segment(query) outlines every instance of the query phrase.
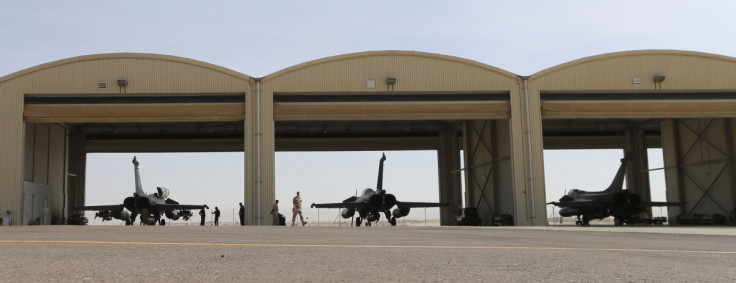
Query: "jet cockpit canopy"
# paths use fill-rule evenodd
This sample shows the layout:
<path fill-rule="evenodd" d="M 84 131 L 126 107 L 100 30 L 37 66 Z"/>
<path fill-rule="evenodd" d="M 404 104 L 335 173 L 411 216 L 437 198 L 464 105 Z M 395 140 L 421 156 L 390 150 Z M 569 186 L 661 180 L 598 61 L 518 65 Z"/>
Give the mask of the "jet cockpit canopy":
<path fill-rule="evenodd" d="M 161 187 L 157 187 L 158 193 L 157 192 L 157 197 L 161 199 L 167 199 L 169 195 L 169 191 L 167 188 Z"/>
<path fill-rule="evenodd" d="M 376 192 L 372 189 L 370 188 L 366 188 L 362 191 L 361 195 L 370 195 L 375 193 Z"/>
<path fill-rule="evenodd" d="M 568 191 L 567 196 L 572 197 L 573 197 L 582 193 L 586 193 L 586 191 L 578 189 L 570 189 L 572 190 Z"/>

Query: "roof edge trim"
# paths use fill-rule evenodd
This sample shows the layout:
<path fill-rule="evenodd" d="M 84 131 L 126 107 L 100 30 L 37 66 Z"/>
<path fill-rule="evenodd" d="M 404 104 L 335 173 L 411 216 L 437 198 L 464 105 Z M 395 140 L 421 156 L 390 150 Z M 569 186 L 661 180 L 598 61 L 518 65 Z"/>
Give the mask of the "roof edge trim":
<path fill-rule="evenodd" d="M 10 81 L 16 78 L 43 70 L 78 62 L 105 59 L 123 59 L 127 58 L 138 59 L 150 59 L 175 62 L 187 64 L 215 71 L 237 78 L 250 81 L 252 77 L 224 67 L 205 62 L 178 56 L 147 53 L 124 52 L 122 53 L 105 53 L 77 56 L 45 63 L 31 67 L 0 77 L 0 83 Z"/>
<path fill-rule="evenodd" d="M 531 75 L 529 80 L 533 80 L 559 71 L 589 62 L 602 61 L 606 59 L 631 56 L 658 55 L 676 55 L 690 57 L 699 57 L 725 61 L 736 63 L 736 58 L 723 55 L 693 51 L 681 50 L 651 49 L 646 49 L 644 50 L 633 50 L 607 53 L 585 57 L 564 63 L 542 70 Z"/>
<path fill-rule="evenodd" d="M 264 80 L 272 80 L 290 73 L 310 67 L 337 61 L 353 59 L 365 57 L 381 56 L 392 55 L 396 56 L 419 57 L 435 59 L 456 62 L 462 64 L 471 65 L 494 72 L 514 80 L 518 78 L 518 75 L 502 69 L 476 61 L 468 59 L 446 55 L 416 51 L 396 50 L 382 50 L 378 51 L 369 51 L 350 53 L 322 58 L 306 62 L 277 71 L 264 77 Z"/>

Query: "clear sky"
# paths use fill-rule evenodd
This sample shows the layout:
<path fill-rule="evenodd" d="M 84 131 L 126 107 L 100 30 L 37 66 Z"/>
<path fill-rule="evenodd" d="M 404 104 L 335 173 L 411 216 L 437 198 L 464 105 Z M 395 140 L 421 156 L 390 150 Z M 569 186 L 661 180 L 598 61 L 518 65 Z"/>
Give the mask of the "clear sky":
<path fill-rule="evenodd" d="M 373 50 L 407 50 L 436 53 L 470 59 L 521 75 L 528 75 L 579 58 L 611 52 L 645 49 L 675 49 L 736 56 L 736 1 L 382 1 L 363 2 L 335 1 L 0 1 L 0 76 L 52 61 L 83 55 L 117 52 L 139 52 L 180 56 L 219 65 L 255 77 L 262 77 L 293 65 L 334 55 Z M 243 153 L 214 154 L 138 154 L 144 187 L 150 191 L 157 185 L 172 189 L 172 198 L 185 203 L 202 201 L 228 209 L 234 208 L 242 195 Z M 302 189 L 306 203 L 339 201 L 367 186 L 374 186 L 379 152 L 359 152 L 355 153 L 276 153 L 277 197 L 287 204 L 296 189 Z M 565 188 L 597 189 L 607 186 L 615 172 L 621 152 L 582 153 L 560 152 L 545 154 L 546 168 L 571 168 L 589 161 L 582 169 L 547 174 L 547 188 L 556 200 Z M 386 185 L 401 200 L 431 201 L 437 199 L 436 152 L 387 152 Z M 88 204 L 118 203 L 133 190 L 131 154 L 89 155 Z M 601 183 L 571 184 L 570 176 L 590 175 Z M 554 176 L 562 176 L 563 184 L 553 183 Z M 204 196 L 193 192 L 210 192 Z"/>

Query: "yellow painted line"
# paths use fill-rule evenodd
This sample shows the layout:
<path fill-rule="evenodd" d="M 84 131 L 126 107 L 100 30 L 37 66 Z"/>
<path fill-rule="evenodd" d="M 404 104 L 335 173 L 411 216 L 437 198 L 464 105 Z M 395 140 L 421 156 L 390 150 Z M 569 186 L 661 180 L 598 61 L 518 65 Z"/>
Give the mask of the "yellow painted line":
<path fill-rule="evenodd" d="M 510 247 L 488 246 L 439 246 L 417 245 L 408 246 L 390 245 L 353 245 L 331 244 L 258 244 L 236 243 L 197 243 L 175 242 L 136 242 L 114 241 L 73 241 L 51 240 L 0 240 L 0 245 L 100 245 L 123 246 L 183 246 L 206 247 L 245 247 L 268 248 L 323 248 L 346 249 L 443 249 L 480 250 L 530 250 L 553 251 L 592 251 L 615 252 L 659 253 L 686 253 L 709 254 L 736 254 L 736 251 L 716 251 L 694 250 L 673 250 L 651 249 L 631 249 L 609 248 L 540 247 Z"/>

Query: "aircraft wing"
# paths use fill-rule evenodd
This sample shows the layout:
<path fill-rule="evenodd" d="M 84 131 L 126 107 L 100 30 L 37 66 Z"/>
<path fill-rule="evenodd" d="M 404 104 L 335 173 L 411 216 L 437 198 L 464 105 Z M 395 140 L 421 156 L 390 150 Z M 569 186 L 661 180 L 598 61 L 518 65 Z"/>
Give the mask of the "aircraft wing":
<path fill-rule="evenodd" d="M 314 203 L 310 206 L 313 208 L 345 208 L 360 209 L 364 207 L 366 205 L 362 202 L 342 202 L 340 203 L 319 203 L 321 204 Z"/>
<path fill-rule="evenodd" d="M 677 206 L 685 204 L 686 202 L 677 203 L 669 202 L 643 202 L 639 204 L 643 206 Z"/>
<path fill-rule="evenodd" d="M 119 205 L 109 205 L 89 206 L 77 207 L 73 207 L 73 209 L 80 210 L 98 211 L 111 210 L 123 210 L 124 206 L 121 204 L 117 204 Z"/>
<path fill-rule="evenodd" d="M 561 202 L 550 202 L 546 204 L 552 204 L 559 207 L 585 208 L 605 208 L 605 205 L 600 201 L 565 201 Z"/>
<path fill-rule="evenodd" d="M 396 206 L 400 208 L 404 208 L 425 207 L 444 207 L 449 206 L 449 203 L 438 203 L 418 202 L 398 202 L 397 200 Z"/>
<path fill-rule="evenodd" d="M 171 204 L 157 204 L 159 205 L 154 205 L 154 208 L 160 211 L 181 210 L 203 209 L 209 207 L 206 205 L 191 205 Z"/>

